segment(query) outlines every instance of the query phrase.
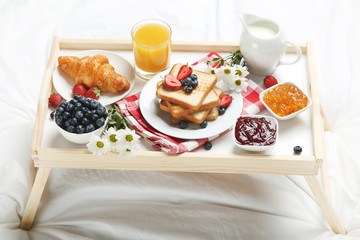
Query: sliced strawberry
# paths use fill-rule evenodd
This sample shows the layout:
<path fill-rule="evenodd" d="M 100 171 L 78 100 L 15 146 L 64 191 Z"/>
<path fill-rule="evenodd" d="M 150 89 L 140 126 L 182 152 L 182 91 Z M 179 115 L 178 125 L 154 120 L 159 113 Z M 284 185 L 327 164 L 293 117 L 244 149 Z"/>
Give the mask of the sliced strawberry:
<path fill-rule="evenodd" d="M 59 94 L 54 94 L 56 93 L 52 94 L 49 98 L 49 101 L 50 105 L 57 108 L 63 99 L 61 95 Z"/>
<path fill-rule="evenodd" d="M 264 85 L 268 88 L 269 88 L 277 84 L 278 84 L 278 82 L 276 78 L 272 76 L 266 76 L 264 80 Z"/>
<path fill-rule="evenodd" d="M 101 92 L 99 88 L 95 87 L 90 88 L 85 94 L 84 97 L 88 98 L 92 98 L 93 99 L 98 100 L 100 96 L 100 92 Z"/>
<path fill-rule="evenodd" d="M 189 76 L 192 72 L 192 68 L 187 65 L 183 65 L 180 69 L 178 73 L 177 78 L 179 80 L 181 80 Z"/>
<path fill-rule="evenodd" d="M 78 95 L 84 96 L 86 92 L 86 89 L 84 85 L 80 84 L 76 84 L 73 89 L 72 94 L 73 92 L 73 96 Z"/>
<path fill-rule="evenodd" d="M 231 104 L 232 100 L 232 97 L 228 94 L 223 95 L 220 99 L 220 105 L 219 103 L 220 107 L 228 108 L 227 107 Z"/>
<path fill-rule="evenodd" d="M 173 76 L 169 74 L 168 73 L 165 77 L 165 79 L 164 83 L 166 87 L 171 88 L 180 88 L 182 85 L 180 81 L 178 80 Z"/>

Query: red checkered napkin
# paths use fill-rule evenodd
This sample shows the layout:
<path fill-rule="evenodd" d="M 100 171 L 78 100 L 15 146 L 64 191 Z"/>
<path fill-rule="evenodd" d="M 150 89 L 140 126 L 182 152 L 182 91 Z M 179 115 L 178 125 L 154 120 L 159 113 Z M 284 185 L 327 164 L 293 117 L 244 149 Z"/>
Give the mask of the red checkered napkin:
<path fill-rule="evenodd" d="M 194 150 L 205 143 L 225 134 L 231 130 L 231 128 L 219 134 L 209 138 L 199 139 L 180 139 L 168 136 L 151 127 L 142 116 L 138 103 L 140 92 L 121 100 L 115 103 L 119 108 L 129 126 L 139 134 L 147 142 L 155 148 L 170 154 L 177 154 Z M 264 90 L 249 78 L 247 91 L 242 93 L 243 97 L 243 106 L 242 115 L 256 114 L 265 109 L 259 99 L 259 94 Z M 216 56 L 221 57 L 217 52 L 211 52 L 207 56 L 192 64 L 192 67 L 202 62 L 206 63 L 211 60 Z"/>

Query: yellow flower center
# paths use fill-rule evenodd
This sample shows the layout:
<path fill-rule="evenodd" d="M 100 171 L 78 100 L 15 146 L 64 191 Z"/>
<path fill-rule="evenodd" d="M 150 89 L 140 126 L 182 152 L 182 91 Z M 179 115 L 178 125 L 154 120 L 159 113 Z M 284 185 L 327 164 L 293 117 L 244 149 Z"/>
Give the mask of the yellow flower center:
<path fill-rule="evenodd" d="M 133 140 L 133 136 L 129 134 L 130 135 L 126 135 L 126 138 L 125 136 L 126 141 L 131 142 Z"/>
<path fill-rule="evenodd" d="M 215 70 L 211 70 L 211 74 L 215 74 Z"/>
<path fill-rule="evenodd" d="M 235 83 L 238 87 L 239 86 L 241 85 L 241 80 L 236 80 Z"/>
<path fill-rule="evenodd" d="M 242 76 L 240 75 L 242 75 L 242 71 L 240 70 L 236 70 L 236 75 Z"/>
<path fill-rule="evenodd" d="M 111 134 L 109 138 L 111 142 L 117 142 L 116 136 L 117 135 L 113 134 L 112 135 Z"/>
<path fill-rule="evenodd" d="M 230 74 L 231 72 L 231 70 L 229 69 L 224 69 L 224 73 L 226 74 Z"/>
<path fill-rule="evenodd" d="M 96 144 L 97 147 L 99 148 L 103 148 L 104 147 L 104 143 L 102 141 L 98 141 Z"/>
<path fill-rule="evenodd" d="M 127 147 L 126 152 L 130 152 L 132 151 L 128 148 Z"/>

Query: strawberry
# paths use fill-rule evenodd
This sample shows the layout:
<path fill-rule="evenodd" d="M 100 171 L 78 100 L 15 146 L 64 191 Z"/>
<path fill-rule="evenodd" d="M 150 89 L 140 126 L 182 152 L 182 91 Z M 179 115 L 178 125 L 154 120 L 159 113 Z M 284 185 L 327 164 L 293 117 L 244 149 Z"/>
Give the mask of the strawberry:
<path fill-rule="evenodd" d="M 175 77 L 170 74 L 167 74 L 165 77 L 164 85 L 169 88 L 178 88 L 182 86 L 181 82 L 175 78 Z"/>
<path fill-rule="evenodd" d="M 73 92 L 73 96 L 78 95 L 84 96 L 85 92 L 86 94 L 86 89 L 84 85 L 80 84 L 76 84 L 73 89 L 72 94 Z"/>
<path fill-rule="evenodd" d="M 228 108 L 227 107 L 231 104 L 232 100 L 232 97 L 228 94 L 223 95 L 220 99 L 220 105 L 219 103 L 220 107 Z"/>
<path fill-rule="evenodd" d="M 101 90 L 99 88 L 95 87 L 91 87 L 85 94 L 84 97 L 89 98 L 91 98 L 97 100 L 99 99 Z"/>
<path fill-rule="evenodd" d="M 63 99 L 61 95 L 60 94 L 56 94 L 54 93 L 49 97 L 49 101 L 50 105 L 57 108 Z"/>
<path fill-rule="evenodd" d="M 177 78 L 179 80 L 181 80 L 189 76 L 192 72 L 192 68 L 187 65 L 183 65 L 180 69 L 178 73 Z"/>
<path fill-rule="evenodd" d="M 272 76 L 266 76 L 264 80 L 264 85 L 268 88 L 269 88 L 277 84 L 278 84 L 278 82 L 276 78 Z"/>

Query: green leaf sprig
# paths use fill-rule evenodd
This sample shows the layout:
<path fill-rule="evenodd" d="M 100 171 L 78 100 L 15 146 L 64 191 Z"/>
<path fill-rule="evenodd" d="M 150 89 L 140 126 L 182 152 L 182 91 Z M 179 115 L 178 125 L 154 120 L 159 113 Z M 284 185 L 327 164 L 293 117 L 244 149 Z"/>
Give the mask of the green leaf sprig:
<path fill-rule="evenodd" d="M 126 122 L 118 107 L 114 104 L 112 104 L 111 107 L 112 108 L 108 110 L 109 119 L 105 128 L 107 130 L 112 127 L 117 131 L 117 130 L 121 129 L 125 129 L 127 126 Z"/>
<path fill-rule="evenodd" d="M 208 61 L 207 63 L 219 63 L 215 66 L 219 67 L 223 66 L 225 63 L 225 62 L 230 66 L 236 65 L 240 65 L 243 58 L 243 56 L 240 50 L 238 50 L 223 58 L 213 58 L 212 61 Z M 243 61 L 243 66 L 246 66 L 246 61 Z"/>

